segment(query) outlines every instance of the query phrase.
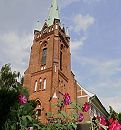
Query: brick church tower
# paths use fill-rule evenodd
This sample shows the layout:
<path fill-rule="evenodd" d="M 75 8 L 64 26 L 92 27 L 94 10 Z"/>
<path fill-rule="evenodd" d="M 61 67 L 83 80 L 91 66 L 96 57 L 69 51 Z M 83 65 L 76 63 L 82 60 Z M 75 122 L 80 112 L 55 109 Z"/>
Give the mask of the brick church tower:
<path fill-rule="evenodd" d="M 90 102 L 91 107 L 89 112 L 85 113 L 82 114 L 84 114 L 84 118 L 83 122 L 91 120 L 94 116 L 104 116 L 104 117 L 108 116 L 108 113 L 96 95 L 88 91 L 83 87 L 75 80 L 74 75 L 71 70 L 70 43 L 70 38 L 67 32 L 64 27 L 61 26 L 61 21 L 59 17 L 59 12 L 56 0 L 52 0 L 50 9 L 48 17 L 41 30 L 37 29 L 34 30 L 34 37 L 33 44 L 31 48 L 30 58 L 29 63 L 29 65 L 26 71 L 25 70 L 24 82 L 23 86 L 27 88 L 29 90 L 30 96 L 29 98 L 37 101 L 36 115 L 39 120 L 44 123 L 46 122 L 46 114 L 48 111 L 55 112 L 54 108 L 52 106 L 53 103 L 57 102 L 58 99 L 62 99 L 65 93 L 69 93 L 72 102 L 77 102 L 77 98 L 79 100 L 82 105 L 86 102 Z M 69 113 L 69 111 L 68 107 L 64 110 Z"/>
<path fill-rule="evenodd" d="M 58 99 L 62 98 L 63 94 L 67 92 L 70 94 L 71 98 L 72 101 L 76 101 L 77 97 L 76 92 L 76 82 L 74 78 L 74 75 L 71 70 L 70 45 L 70 38 L 64 27 L 61 27 L 61 22 L 59 16 L 59 12 L 56 0 L 52 0 L 50 9 L 48 17 L 41 30 L 38 29 L 34 30 L 34 37 L 33 44 L 31 48 L 30 60 L 29 61 L 29 66 L 25 72 L 24 81 L 24 87 L 28 88 L 28 89 L 30 93 L 30 99 L 36 99 L 38 103 L 38 107 L 37 109 L 40 117 L 40 121 L 45 119 L 45 115 L 48 111 L 52 111 L 51 104 L 57 100 Z"/>

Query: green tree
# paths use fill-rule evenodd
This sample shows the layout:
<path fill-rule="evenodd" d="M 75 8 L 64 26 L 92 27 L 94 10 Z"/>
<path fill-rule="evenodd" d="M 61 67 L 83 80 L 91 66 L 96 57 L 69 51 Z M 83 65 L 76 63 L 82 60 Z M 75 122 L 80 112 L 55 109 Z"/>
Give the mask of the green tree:
<path fill-rule="evenodd" d="M 28 100 L 29 95 L 27 90 L 21 86 L 23 81 L 22 79 L 19 83 L 18 78 L 20 81 L 20 73 L 12 72 L 11 69 L 10 65 L 7 64 L 3 66 L 0 72 L 0 130 L 27 130 L 28 128 L 28 127 L 32 126 L 36 129 L 38 129 L 40 128 L 38 124 L 39 124 L 37 120 L 35 120 L 34 115 L 34 110 L 36 106 L 36 102 L 34 101 L 27 101 L 26 103 L 22 104 L 21 105 L 18 97 L 20 96 L 18 95 L 24 95 Z"/>
<path fill-rule="evenodd" d="M 20 86 L 20 84 L 21 83 L 17 82 L 18 74 L 16 72 L 12 72 L 10 66 L 11 65 L 7 65 L 7 64 L 3 66 L 0 72 L 0 129 L 2 129 L 1 127 L 3 126 L 8 117 L 10 112 L 10 107 L 11 109 L 12 105 L 13 107 L 17 99 L 18 91 L 18 86 Z"/>
<path fill-rule="evenodd" d="M 109 115 L 110 113 L 109 120 L 111 118 L 115 119 L 119 121 L 120 124 L 121 122 L 121 113 L 117 113 L 110 105 L 109 107 L 109 113 L 110 111 Z"/>

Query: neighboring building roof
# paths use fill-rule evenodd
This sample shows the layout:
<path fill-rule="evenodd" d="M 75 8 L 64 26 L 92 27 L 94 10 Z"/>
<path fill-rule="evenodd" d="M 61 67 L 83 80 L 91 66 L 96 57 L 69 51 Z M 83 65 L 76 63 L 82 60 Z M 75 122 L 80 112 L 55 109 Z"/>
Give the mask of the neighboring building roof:
<path fill-rule="evenodd" d="M 47 19 L 47 25 L 50 26 L 53 24 L 54 19 L 59 19 L 59 12 L 57 4 L 57 0 L 52 0 L 51 2 L 51 6 L 49 10 L 48 18 Z"/>
<path fill-rule="evenodd" d="M 104 115 L 107 117 L 109 116 L 109 114 L 99 99 L 95 94 L 90 92 L 83 87 L 77 82 L 77 86 L 78 84 L 80 88 L 87 94 L 89 98 L 89 102 L 97 107 L 98 107 L 98 108 L 103 114 Z"/>
<path fill-rule="evenodd" d="M 83 87 L 77 82 L 77 86 L 78 84 L 80 88 L 84 91 L 85 91 L 85 92 L 89 97 L 93 97 L 95 94 L 90 92 Z"/>
<path fill-rule="evenodd" d="M 95 106 L 96 104 L 96 108 L 97 106 L 99 110 L 107 117 L 109 116 L 109 114 L 99 99 L 95 94 L 94 96 L 90 97 L 89 101 L 90 99 L 90 103 L 94 104 Z"/>

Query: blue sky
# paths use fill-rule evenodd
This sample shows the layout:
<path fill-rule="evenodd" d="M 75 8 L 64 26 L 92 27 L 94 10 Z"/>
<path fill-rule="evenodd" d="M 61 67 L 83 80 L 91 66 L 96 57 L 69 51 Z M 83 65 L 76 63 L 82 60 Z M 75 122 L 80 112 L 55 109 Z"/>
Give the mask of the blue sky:
<path fill-rule="evenodd" d="M 69 27 L 69 31 L 71 39 L 72 66 L 72 69 L 75 75 L 77 80 L 87 89 L 92 92 L 97 94 L 106 108 L 111 104 L 116 111 L 121 111 L 121 49 L 121 0 L 58 0 L 58 6 L 59 4 L 61 22 L 65 27 Z M 42 26 L 47 17 L 50 4 L 51 0 L 11 0 L 13 1 L 5 0 L 0 0 L 0 45 L 1 49 L 0 54 L 0 67 L 6 63 L 11 63 L 13 70 L 19 71 L 23 73 L 27 67 L 29 58 L 30 48 L 32 44 L 33 34 L 33 30 L 37 21 L 39 20 Z"/>

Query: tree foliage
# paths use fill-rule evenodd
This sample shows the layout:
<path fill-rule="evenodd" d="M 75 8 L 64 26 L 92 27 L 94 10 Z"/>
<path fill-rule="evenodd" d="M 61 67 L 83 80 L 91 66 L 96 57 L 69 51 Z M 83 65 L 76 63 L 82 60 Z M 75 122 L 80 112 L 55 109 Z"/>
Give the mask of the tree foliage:
<path fill-rule="evenodd" d="M 119 121 L 120 124 L 121 122 L 121 113 L 117 113 L 110 105 L 109 107 L 110 111 L 109 109 L 110 113 L 109 119 L 110 118 L 111 118 L 115 119 Z"/>
<path fill-rule="evenodd" d="M 21 85 L 19 84 L 21 83 L 17 82 L 18 74 L 15 74 L 17 73 L 11 71 L 10 65 L 7 65 L 7 64 L 3 66 L 0 72 L 0 126 L 4 126 L 3 125 L 8 117 L 10 112 L 10 108 L 13 107 L 17 99 L 18 91 L 18 87 Z"/>
<path fill-rule="evenodd" d="M 23 95 L 24 95 L 28 98 L 29 95 L 27 90 L 26 89 L 22 87 L 22 82 L 20 81 L 21 82 L 17 81 L 20 80 L 20 73 L 12 72 L 10 65 L 6 64 L 1 68 L 0 75 L 0 130 L 20 130 L 18 129 L 25 130 L 29 128 L 27 127 L 34 126 L 35 128 L 39 127 L 38 125 L 38 121 L 33 118 L 34 116 L 34 110 L 36 106 L 36 105 L 35 101 L 27 101 L 27 103 L 23 105 L 20 104 L 18 99 L 18 95 L 22 94 Z"/>

